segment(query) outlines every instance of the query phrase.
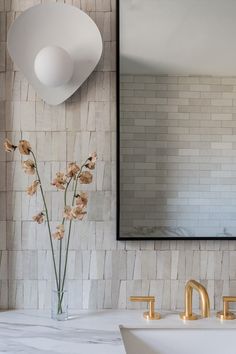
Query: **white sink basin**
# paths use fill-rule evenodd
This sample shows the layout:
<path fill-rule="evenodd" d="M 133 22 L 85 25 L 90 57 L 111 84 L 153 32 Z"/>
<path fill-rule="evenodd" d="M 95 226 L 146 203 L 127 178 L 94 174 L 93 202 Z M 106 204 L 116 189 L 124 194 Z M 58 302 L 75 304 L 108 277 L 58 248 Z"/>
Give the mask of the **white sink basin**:
<path fill-rule="evenodd" d="M 130 328 L 120 327 L 121 332 L 127 354 L 208 354 L 236 354 L 236 329 L 224 328 L 217 329 L 201 328 L 180 329 L 156 328 L 148 328 L 144 329 L 140 328 Z"/>

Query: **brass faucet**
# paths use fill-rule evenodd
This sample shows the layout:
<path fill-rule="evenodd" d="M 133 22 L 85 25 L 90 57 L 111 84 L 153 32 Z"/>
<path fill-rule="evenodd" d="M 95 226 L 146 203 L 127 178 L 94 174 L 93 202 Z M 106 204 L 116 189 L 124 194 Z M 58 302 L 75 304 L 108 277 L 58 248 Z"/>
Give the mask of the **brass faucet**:
<path fill-rule="evenodd" d="M 223 311 L 221 311 L 217 313 L 217 317 L 221 319 L 222 320 L 232 320 L 236 319 L 236 315 L 233 312 L 229 311 L 229 303 L 234 302 L 236 302 L 236 297 L 234 296 L 224 296 L 222 297 L 223 301 Z"/>
<path fill-rule="evenodd" d="M 193 289 L 194 289 L 199 293 L 201 302 L 201 317 L 206 318 L 206 317 L 210 317 L 210 303 L 208 294 L 204 286 L 198 282 L 194 280 L 190 280 L 186 283 L 185 290 L 185 312 L 180 314 L 180 318 L 184 320 L 196 320 L 200 317 L 195 314 L 192 313 L 192 301 Z"/>
<path fill-rule="evenodd" d="M 155 297 L 153 296 L 132 296 L 128 299 L 132 302 L 147 302 L 148 304 L 148 311 L 143 313 L 143 317 L 146 319 L 151 320 L 157 320 L 161 318 L 160 314 L 155 312 Z"/>

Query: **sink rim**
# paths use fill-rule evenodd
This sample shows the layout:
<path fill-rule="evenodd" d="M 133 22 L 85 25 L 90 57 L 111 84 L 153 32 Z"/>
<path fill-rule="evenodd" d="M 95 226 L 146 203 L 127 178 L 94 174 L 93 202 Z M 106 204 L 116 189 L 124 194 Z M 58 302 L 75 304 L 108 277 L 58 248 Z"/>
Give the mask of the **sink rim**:
<path fill-rule="evenodd" d="M 221 320 L 216 317 L 216 312 L 212 312 L 211 317 L 207 318 L 201 318 L 196 321 L 181 320 L 179 317 L 179 313 L 163 313 L 161 320 L 147 320 L 142 318 L 140 313 L 140 319 L 136 320 L 132 318 L 130 322 L 126 320 L 118 325 L 120 330 L 124 328 L 129 329 L 134 329 L 132 330 L 139 329 L 183 329 L 181 330 L 191 329 L 236 329 L 236 320 Z"/>

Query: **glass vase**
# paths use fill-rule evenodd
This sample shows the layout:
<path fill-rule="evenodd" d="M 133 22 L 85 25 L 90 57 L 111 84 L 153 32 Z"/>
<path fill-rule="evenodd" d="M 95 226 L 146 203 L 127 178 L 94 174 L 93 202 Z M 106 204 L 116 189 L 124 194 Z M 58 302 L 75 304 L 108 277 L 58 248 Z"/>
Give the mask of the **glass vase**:
<path fill-rule="evenodd" d="M 68 319 L 68 293 L 66 290 L 60 291 L 54 290 L 52 291 L 51 308 L 51 318 L 58 321 L 64 321 Z"/>

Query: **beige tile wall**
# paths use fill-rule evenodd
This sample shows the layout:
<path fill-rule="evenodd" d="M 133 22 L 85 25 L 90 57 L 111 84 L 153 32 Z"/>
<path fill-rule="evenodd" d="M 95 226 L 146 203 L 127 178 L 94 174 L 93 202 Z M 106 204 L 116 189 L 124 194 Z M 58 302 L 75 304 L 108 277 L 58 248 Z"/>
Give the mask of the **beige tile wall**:
<path fill-rule="evenodd" d="M 54 193 L 49 184 L 53 174 L 59 169 L 65 167 L 66 162 L 75 159 L 81 161 L 89 151 L 97 150 L 99 158 L 96 174 L 95 183 L 89 187 L 90 196 L 89 215 L 86 222 L 74 225 L 70 254 L 68 289 L 70 293 L 70 308 L 118 308 L 134 307 L 127 301 L 128 295 L 152 293 L 158 297 L 158 307 L 165 309 L 174 309 L 183 307 L 183 290 L 186 279 L 193 277 L 202 281 L 208 287 L 212 306 L 218 307 L 221 294 L 236 294 L 236 242 L 181 241 L 177 242 L 115 242 L 115 130 L 116 126 L 115 107 L 115 0 L 83 0 L 67 1 L 86 11 L 95 21 L 101 30 L 104 42 L 103 56 L 97 69 L 78 92 L 67 102 L 57 107 L 49 107 L 40 100 L 19 72 L 14 68 L 6 52 L 6 30 L 13 18 L 28 7 L 40 2 L 35 0 L 0 0 L 0 115 L 1 143 L 6 135 L 16 141 L 21 137 L 31 140 L 40 161 L 40 169 L 45 172 L 44 183 L 47 187 L 47 196 L 50 206 L 52 219 L 56 223 L 58 216 L 58 194 Z M 18 156 L 11 157 L 0 152 L 0 236 L 0 308 L 50 308 L 50 297 L 51 279 L 50 264 L 51 260 L 48 240 L 45 227 L 35 225 L 31 220 L 32 215 L 41 204 L 40 198 L 27 199 L 24 190 L 28 181 L 22 173 Z"/>

